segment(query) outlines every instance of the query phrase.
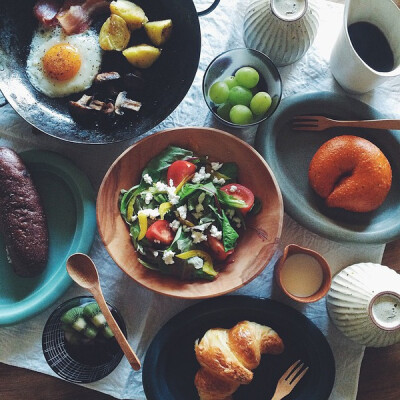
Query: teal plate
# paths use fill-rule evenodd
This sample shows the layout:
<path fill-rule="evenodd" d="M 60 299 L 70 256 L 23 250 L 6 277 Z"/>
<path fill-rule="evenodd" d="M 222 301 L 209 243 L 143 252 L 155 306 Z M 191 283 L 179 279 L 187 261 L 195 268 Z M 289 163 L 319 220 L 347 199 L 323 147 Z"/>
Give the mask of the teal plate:
<path fill-rule="evenodd" d="M 271 168 L 281 189 L 284 200 L 285 211 L 294 219 L 309 230 L 327 238 L 340 242 L 366 243 L 375 244 L 385 243 L 400 237 L 400 134 L 395 131 L 353 128 L 332 128 L 321 132 L 303 131 L 295 131 L 291 129 L 291 120 L 296 115 L 323 115 L 331 118 L 349 120 L 372 119 L 384 119 L 385 116 L 366 104 L 353 98 L 328 92 L 289 96 L 282 101 L 278 109 L 271 118 L 259 126 L 256 138 L 255 147 L 266 160 Z M 320 146 L 333 137 L 346 134 L 360 136 L 376 144 L 387 157 L 391 165 L 393 174 L 392 187 L 384 203 L 376 211 L 365 213 L 355 213 L 325 206 L 324 201 L 315 194 L 308 183 L 308 170 L 310 161 Z"/>
<path fill-rule="evenodd" d="M 68 275 L 65 267 L 66 261 L 69 255 L 76 252 L 88 253 L 94 240 L 96 225 L 94 192 L 88 179 L 78 168 L 69 161 L 56 153 L 35 150 L 25 152 L 20 154 L 29 170 L 41 197 L 47 218 L 49 233 L 49 258 L 47 266 L 42 274 L 34 278 L 21 278 L 14 273 L 12 267 L 8 262 L 5 249 L 4 238 L 0 236 L 0 326 L 8 325 L 20 322 L 42 311 L 54 303 L 64 292 L 68 288 L 72 281 Z"/>

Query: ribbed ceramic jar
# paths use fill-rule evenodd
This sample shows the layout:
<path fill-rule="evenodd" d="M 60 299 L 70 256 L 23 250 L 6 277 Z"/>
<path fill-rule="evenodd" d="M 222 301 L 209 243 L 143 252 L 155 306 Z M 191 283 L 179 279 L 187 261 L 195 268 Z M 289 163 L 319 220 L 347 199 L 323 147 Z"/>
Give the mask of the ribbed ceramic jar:
<path fill-rule="evenodd" d="M 331 287 L 327 297 L 327 306 L 330 317 L 340 331 L 354 341 L 368 347 L 383 347 L 400 342 L 400 275 L 388 267 L 371 263 L 360 263 L 349 266 L 336 275 L 332 281 Z"/>
<path fill-rule="evenodd" d="M 316 5 L 313 1 L 307 0 L 251 0 L 245 16 L 244 27 L 244 39 L 246 46 L 260 51 L 267 55 L 277 66 L 282 66 L 290 64 L 301 58 L 307 51 L 315 39 L 319 24 L 319 18 Z"/>

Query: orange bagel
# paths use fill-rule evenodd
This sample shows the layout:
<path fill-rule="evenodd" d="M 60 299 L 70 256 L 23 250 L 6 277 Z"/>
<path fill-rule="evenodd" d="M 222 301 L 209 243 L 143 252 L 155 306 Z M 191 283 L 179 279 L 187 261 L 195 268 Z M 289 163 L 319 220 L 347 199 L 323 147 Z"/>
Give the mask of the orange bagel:
<path fill-rule="evenodd" d="M 309 182 L 318 195 L 325 199 L 328 207 L 337 207 L 356 212 L 368 212 L 376 209 L 383 203 L 390 189 L 392 180 L 392 171 L 388 160 L 378 147 L 366 139 L 349 135 L 344 135 L 333 138 L 322 145 L 318 150 L 311 161 L 309 168 Z"/>

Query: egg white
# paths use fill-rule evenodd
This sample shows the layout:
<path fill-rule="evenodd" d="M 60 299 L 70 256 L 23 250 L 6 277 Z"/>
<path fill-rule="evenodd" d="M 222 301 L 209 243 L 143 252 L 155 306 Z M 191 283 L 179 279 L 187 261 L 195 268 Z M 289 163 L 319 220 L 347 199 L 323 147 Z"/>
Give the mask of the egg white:
<path fill-rule="evenodd" d="M 30 52 L 27 59 L 27 74 L 31 83 L 37 90 L 50 97 L 54 98 L 67 96 L 71 94 L 83 91 L 87 89 L 91 86 L 96 75 L 99 71 L 101 63 L 102 53 L 98 40 L 98 34 L 92 30 L 88 30 L 84 33 L 67 36 L 59 26 L 51 29 L 47 29 L 39 28 L 35 33 L 32 40 L 30 48 Z M 81 66 L 76 76 L 67 81 L 58 81 L 47 76 L 43 68 L 42 60 L 46 52 L 53 46 L 62 43 L 68 43 L 76 48 L 81 58 Z"/>

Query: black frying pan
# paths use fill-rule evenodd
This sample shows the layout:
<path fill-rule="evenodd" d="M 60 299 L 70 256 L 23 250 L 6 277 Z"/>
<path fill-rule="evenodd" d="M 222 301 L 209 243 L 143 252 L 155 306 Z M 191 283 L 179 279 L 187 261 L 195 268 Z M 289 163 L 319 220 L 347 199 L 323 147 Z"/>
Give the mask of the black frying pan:
<path fill-rule="evenodd" d="M 93 144 L 101 144 L 112 143 L 139 137 L 165 119 L 180 103 L 191 86 L 197 70 L 200 55 L 201 39 L 198 15 L 205 15 L 214 9 L 220 1 L 215 0 L 207 10 L 197 13 L 192 0 L 135 0 L 135 3 L 141 6 L 150 20 L 172 19 L 174 25 L 172 37 L 163 47 L 163 54 L 150 69 L 144 71 L 146 87 L 142 108 L 137 118 L 122 118 L 111 126 L 85 126 L 74 121 L 68 109 L 68 100 L 78 100 L 82 95 L 76 94 L 62 99 L 52 99 L 35 90 L 30 83 L 26 74 L 26 61 L 33 32 L 38 24 L 32 12 L 36 0 L 0 0 L 0 89 L 15 111 L 28 122 L 40 130 L 52 136 L 71 142 Z M 113 55 L 107 54 L 107 59 L 102 63 L 117 64 L 120 60 Z M 94 22 L 94 27 L 99 30 L 107 15 Z"/>

